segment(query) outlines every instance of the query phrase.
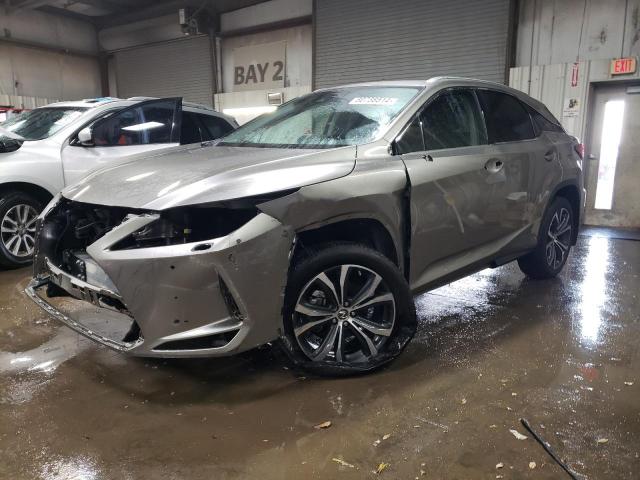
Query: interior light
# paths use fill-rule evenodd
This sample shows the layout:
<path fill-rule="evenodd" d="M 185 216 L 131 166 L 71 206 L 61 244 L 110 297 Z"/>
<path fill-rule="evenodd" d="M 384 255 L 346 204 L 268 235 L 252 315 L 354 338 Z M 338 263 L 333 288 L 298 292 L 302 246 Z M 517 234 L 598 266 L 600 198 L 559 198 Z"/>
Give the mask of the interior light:
<path fill-rule="evenodd" d="M 278 106 L 270 105 L 268 106 L 246 107 L 232 108 L 224 109 L 223 113 L 230 115 L 240 115 L 238 114 L 247 115 L 259 115 L 265 113 L 269 113 L 275 111 Z"/>
<path fill-rule="evenodd" d="M 151 121 L 150 122 L 146 122 L 138 124 L 125 127 L 121 129 L 127 131 L 132 131 L 136 132 L 137 131 L 148 130 L 164 126 L 164 124 L 159 122 Z"/>
<path fill-rule="evenodd" d="M 610 210 L 612 206 L 612 202 L 614 187 L 616 166 L 623 125 L 623 121 L 625 105 L 624 100 L 611 100 L 606 103 L 605 107 L 603 125 L 601 135 L 601 144 L 597 183 L 596 187 L 595 208 L 598 209 Z"/>
<path fill-rule="evenodd" d="M 223 109 L 223 113 L 231 116 L 235 118 L 237 122 L 241 125 L 254 118 L 258 116 L 266 113 L 270 113 L 276 110 L 278 106 L 272 105 L 267 106 L 243 107 L 231 108 Z"/>

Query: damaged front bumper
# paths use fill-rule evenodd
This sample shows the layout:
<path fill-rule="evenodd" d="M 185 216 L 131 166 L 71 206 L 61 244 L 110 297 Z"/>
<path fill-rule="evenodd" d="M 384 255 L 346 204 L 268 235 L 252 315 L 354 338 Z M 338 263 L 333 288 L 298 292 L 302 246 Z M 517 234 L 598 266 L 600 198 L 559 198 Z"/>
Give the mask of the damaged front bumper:
<path fill-rule="evenodd" d="M 280 336 L 282 321 L 282 304 L 289 260 L 293 243 L 293 233 L 275 219 L 262 212 L 240 228 L 223 237 L 205 241 L 156 247 L 117 250 L 109 248 L 146 224 L 155 220 L 154 215 L 133 215 L 89 245 L 76 261 L 82 266 L 82 275 L 61 267 L 46 248 L 36 251 L 34 278 L 26 289 L 28 296 L 51 316 L 86 337 L 115 350 L 141 356 L 169 357 L 223 356 L 240 352 L 274 340 Z M 95 308 L 92 314 L 81 308 L 68 313 L 48 299 L 58 296 L 69 296 L 69 302 L 98 308 L 99 315 L 124 325 L 117 333 L 95 321 Z"/>

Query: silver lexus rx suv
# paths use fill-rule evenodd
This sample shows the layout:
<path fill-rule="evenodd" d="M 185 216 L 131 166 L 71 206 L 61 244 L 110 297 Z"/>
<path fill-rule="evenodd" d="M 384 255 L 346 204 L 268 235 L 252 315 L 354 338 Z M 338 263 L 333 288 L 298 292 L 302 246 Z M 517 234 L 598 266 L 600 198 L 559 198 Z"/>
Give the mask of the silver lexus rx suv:
<path fill-rule="evenodd" d="M 487 267 L 517 260 L 524 273 L 533 278 L 551 278 L 561 271 L 576 240 L 583 203 L 581 146 L 560 125 L 543 104 L 522 93 L 499 84 L 460 78 L 433 78 L 427 81 L 374 82 L 325 89 L 297 98 L 237 129 L 212 146 L 191 145 L 102 170 L 67 188 L 48 205 L 39 218 L 34 277 L 27 290 L 31 298 L 53 316 L 81 334 L 116 350 L 142 356 L 182 357 L 231 355 L 270 342 L 277 342 L 297 366 L 322 374 L 337 375 L 369 371 L 389 362 L 400 354 L 417 330 L 413 295 Z M 55 296 L 66 296 L 95 310 L 78 308 L 67 314 L 56 302 Z"/>

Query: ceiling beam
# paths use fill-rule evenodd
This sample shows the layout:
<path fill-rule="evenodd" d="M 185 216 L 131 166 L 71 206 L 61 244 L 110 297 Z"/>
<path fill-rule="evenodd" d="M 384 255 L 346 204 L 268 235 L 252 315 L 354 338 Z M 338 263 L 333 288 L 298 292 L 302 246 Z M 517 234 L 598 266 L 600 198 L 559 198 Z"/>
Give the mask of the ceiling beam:
<path fill-rule="evenodd" d="M 116 26 L 165 15 L 175 13 L 177 22 L 178 8 L 191 7 L 198 8 L 205 4 L 204 10 L 210 12 L 210 6 L 212 2 L 200 0 L 171 0 L 167 1 L 158 2 L 153 6 L 141 9 L 129 9 L 130 13 L 122 15 L 117 14 L 101 17 L 98 22 L 102 28 L 106 28 Z"/>
<path fill-rule="evenodd" d="M 61 16 L 78 20 L 91 23 L 91 24 L 96 25 L 99 17 L 85 15 L 68 10 L 48 5 L 38 8 L 38 11 L 43 12 L 54 15 Z"/>
<path fill-rule="evenodd" d="M 127 12 L 133 10 L 131 5 L 128 6 L 121 3 L 110 0 L 77 0 L 72 3 L 79 3 L 84 4 L 110 11 L 110 12 L 115 13 L 120 13 Z"/>
<path fill-rule="evenodd" d="M 41 7 L 46 5 L 52 3 L 52 0 L 25 0 L 17 4 L 11 6 L 15 10 L 29 9 L 33 9 Z"/>

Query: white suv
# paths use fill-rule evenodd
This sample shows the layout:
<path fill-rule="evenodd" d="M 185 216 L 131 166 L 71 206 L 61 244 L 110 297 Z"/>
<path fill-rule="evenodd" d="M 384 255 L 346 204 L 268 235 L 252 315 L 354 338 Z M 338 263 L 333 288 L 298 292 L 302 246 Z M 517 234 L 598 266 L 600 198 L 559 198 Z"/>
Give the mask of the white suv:
<path fill-rule="evenodd" d="M 134 154 L 181 145 L 209 141 L 223 136 L 238 127 L 234 119 L 201 105 L 183 102 L 181 98 L 152 99 L 144 97 L 135 97 L 127 99 L 102 98 L 79 101 L 55 103 L 20 114 L 0 124 L 0 266 L 15 267 L 30 263 L 34 248 L 35 221 L 41 210 L 55 194 L 67 185 L 75 183 L 91 171 L 114 163 Z"/>

